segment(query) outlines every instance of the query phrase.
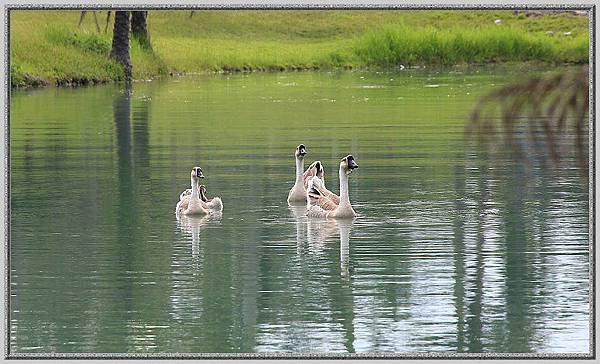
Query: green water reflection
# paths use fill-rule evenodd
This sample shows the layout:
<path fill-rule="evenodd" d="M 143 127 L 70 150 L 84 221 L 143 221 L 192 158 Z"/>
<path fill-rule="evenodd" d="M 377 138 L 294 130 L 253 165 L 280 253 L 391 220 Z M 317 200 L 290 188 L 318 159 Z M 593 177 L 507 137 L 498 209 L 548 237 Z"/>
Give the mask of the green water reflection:
<path fill-rule="evenodd" d="M 524 164 L 507 149 L 491 154 L 463 137 L 465 121 L 473 104 L 481 94 L 520 75 L 485 73 L 409 73 L 301 73 L 203 76 L 135 84 L 131 95 L 114 86 L 73 89 L 53 89 L 13 93 L 11 103 L 11 351 L 22 352 L 587 352 L 589 339 L 588 188 L 581 184 L 575 160 L 566 160 L 566 168 L 549 168 L 542 163 Z M 308 146 L 307 160 L 322 160 L 329 187 L 336 192 L 338 159 L 352 153 L 362 167 L 350 177 L 350 197 L 359 216 L 353 223 L 308 220 L 301 209 L 288 207 L 285 199 L 294 179 L 294 147 L 301 142 Z M 189 169 L 196 164 L 202 166 L 209 195 L 222 196 L 224 203 L 223 217 L 175 219 L 174 208 L 180 192 L 189 185 Z"/>

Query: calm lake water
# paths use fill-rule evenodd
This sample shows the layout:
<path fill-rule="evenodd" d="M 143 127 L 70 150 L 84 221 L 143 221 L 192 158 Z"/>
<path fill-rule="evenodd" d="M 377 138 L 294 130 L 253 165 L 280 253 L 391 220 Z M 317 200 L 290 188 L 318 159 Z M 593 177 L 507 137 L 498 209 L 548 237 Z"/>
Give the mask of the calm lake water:
<path fill-rule="evenodd" d="M 134 84 L 131 97 L 117 86 L 13 92 L 11 103 L 11 151 L 10 346 L 13 353 L 58 352 L 318 352 L 322 353 L 417 352 L 573 352 L 589 352 L 589 286 L 588 187 L 572 157 L 559 168 L 548 168 L 543 150 L 532 150 L 532 162 L 525 163 L 505 147 L 491 151 L 464 137 L 465 122 L 479 95 L 521 77 L 522 73 L 489 72 L 404 73 L 300 73 L 198 76 Z M 300 142 L 308 146 L 306 165 L 317 159 L 323 161 L 328 188 L 339 192 L 337 170 L 340 158 L 353 153 L 360 168 L 350 176 L 350 198 L 359 216 L 355 221 L 333 222 L 306 219 L 303 208 L 289 208 L 285 200 L 294 180 L 294 149 Z M 174 208 L 182 189 L 189 188 L 190 169 L 197 164 L 203 168 L 209 196 L 221 195 L 225 206 L 222 219 L 176 219 Z"/>

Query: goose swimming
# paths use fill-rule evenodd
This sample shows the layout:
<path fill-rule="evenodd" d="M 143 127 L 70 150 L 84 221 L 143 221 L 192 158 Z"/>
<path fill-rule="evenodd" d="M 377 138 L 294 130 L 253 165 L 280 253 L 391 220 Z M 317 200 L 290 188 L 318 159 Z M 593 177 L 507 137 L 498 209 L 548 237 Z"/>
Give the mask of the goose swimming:
<path fill-rule="evenodd" d="M 306 148 L 303 144 L 299 144 L 295 151 L 296 171 L 296 178 L 294 186 L 290 190 L 287 198 L 288 203 L 297 202 L 306 202 L 306 189 L 304 183 L 304 176 L 303 172 L 304 162 L 304 157 L 307 153 Z"/>
<path fill-rule="evenodd" d="M 320 191 L 324 186 L 320 178 L 315 175 L 309 182 L 309 187 L 307 190 L 307 217 L 344 218 L 352 218 L 356 216 L 349 199 L 348 184 L 348 177 L 358 166 L 352 155 L 348 155 L 341 160 L 339 169 L 340 189 L 339 204 L 335 205 L 332 200 Z"/>
<path fill-rule="evenodd" d="M 176 206 L 176 214 L 178 215 L 182 214 L 187 215 L 205 215 L 209 213 L 208 209 L 204 205 L 206 204 L 200 199 L 200 195 L 198 185 L 198 181 L 200 178 L 204 178 L 201 167 L 194 167 L 191 172 L 191 193 L 188 195 L 185 190 L 180 196 L 180 200 Z"/>

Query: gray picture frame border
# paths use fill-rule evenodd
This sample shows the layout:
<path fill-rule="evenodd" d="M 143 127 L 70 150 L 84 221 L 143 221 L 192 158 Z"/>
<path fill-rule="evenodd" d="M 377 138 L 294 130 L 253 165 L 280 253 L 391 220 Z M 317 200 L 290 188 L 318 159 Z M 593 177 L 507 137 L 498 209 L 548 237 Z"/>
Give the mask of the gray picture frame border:
<path fill-rule="evenodd" d="M 415 360 L 438 359 L 478 359 L 482 360 L 495 359 L 522 359 L 594 360 L 596 356 L 596 302 L 595 298 L 596 256 L 595 248 L 596 236 L 596 181 L 595 176 L 596 154 L 596 102 L 596 77 L 595 73 L 596 63 L 596 3 L 549 4 L 449 4 L 349 3 L 332 3 L 328 4 L 310 3 L 279 4 L 259 3 L 194 4 L 190 3 L 156 4 L 131 3 L 127 4 L 71 3 L 16 3 L 2 4 L 0 15 L 4 20 L 3 34 L 4 50 L 3 66 L 5 75 L 9 75 L 10 63 L 10 12 L 26 10 L 173 10 L 350 10 L 581 10 L 589 12 L 590 47 L 589 52 L 590 91 L 589 110 L 589 229 L 590 254 L 589 258 L 590 282 L 589 305 L 590 303 L 589 353 L 390 353 L 329 354 L 325 353 L 25 353 L 11 352 L 10 347 L 10 123 L 10 77 L 5 77 L 3 85 L 4 91 L 2 126 L 4 132 L 2 169 L 3 177 L 2 193 L 5 202 L 2 210 L 4 262 L 4 277 L 2 285 L 4 292 L 4 337 L 2 354 L 5 359 L 165 359 L 259 359 L 263 360 L 284 359 L 410 359 Z"/>

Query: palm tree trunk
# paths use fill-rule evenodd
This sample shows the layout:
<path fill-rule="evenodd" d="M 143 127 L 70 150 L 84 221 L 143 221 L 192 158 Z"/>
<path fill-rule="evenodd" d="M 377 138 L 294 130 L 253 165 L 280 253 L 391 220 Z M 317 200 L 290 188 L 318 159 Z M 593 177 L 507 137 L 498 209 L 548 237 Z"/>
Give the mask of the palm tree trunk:
<path fill-rule="evenodd" d="M 112 48 L 110 56 L 122 65 L 124 70 L 125 79 L 126 83 L 131 81 L 132 70 L 129 47 L 129 11 L 116 11 L 115 13 L 114 28 L 113 33 Z"/>
<path fill-rule="evenodd" d="M 104 33 L 106 33 L 108 28 L 111 16 L 111 11 L 108 11 L 107 13 L 106 22 L 105 26 Z"/>
<path fill-rule="evenodd" d="M 133 37 L 140 43 L 141 47 L 146 49 L 151 50 L 150 36 L 149 35 L 147 25 L 147 21 L 148 11 L 132 11 L 131 22 L 131 29 Z"/>

